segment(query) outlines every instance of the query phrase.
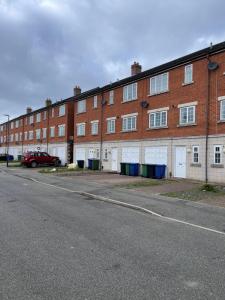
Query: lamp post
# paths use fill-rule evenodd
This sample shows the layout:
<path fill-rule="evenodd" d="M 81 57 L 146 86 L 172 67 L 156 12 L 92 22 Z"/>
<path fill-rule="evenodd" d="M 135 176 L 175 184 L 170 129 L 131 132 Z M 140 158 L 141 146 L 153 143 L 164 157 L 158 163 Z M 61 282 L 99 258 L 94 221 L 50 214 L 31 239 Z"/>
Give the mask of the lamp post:
<path fill-rule="evenodd" d="M 8 168 L 9 156 L 9 124 L 10 116 L 8 114 L 4 114 L 4 116 L 6 116 L 8 118 L 7 123 L 7 133 L 6 137 L 7 147 L 6 153 L 7 151 L 6 155 L 7 153 L 6 162 Z"/>

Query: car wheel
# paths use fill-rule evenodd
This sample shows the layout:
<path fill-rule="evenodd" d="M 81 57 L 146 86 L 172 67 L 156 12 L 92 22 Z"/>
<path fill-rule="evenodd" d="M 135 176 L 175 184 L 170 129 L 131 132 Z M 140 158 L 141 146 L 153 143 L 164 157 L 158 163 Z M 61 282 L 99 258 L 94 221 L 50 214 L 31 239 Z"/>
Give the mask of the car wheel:
<path fill-rule="evenodd" d="M 31 167 L 34 168 L 38 167 L 37 166 L 37 162 L 35 161 L 34 161 L 31 163 Z"/>
<path fill-rule="evenodd" d="M 60 160 L 56 160 L 54 165 L 56 166 L 54 167 L 57 167 L 61 165 L 61 161 Z"/>

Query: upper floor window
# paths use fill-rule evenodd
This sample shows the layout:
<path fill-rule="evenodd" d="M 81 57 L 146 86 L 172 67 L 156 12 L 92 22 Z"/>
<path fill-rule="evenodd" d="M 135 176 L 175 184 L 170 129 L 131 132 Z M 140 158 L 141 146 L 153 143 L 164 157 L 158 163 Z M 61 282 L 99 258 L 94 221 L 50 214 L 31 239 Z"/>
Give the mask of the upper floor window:
<path fill-rule="evenodd" d="M 137 120 L 137 114 L 134 114 L 130 115 L 122 116 L 122 131 L 132 131 L 136 130 Z"/>
<path fill-rule="evenodd" d="M 19 120 L 16 120 L 15 123 L 15 128 L 18 128 L 19 126 Z"/>
<path fill-rule="evenodd" d="M 220 145 L 214 145 L 214 164 L 221 164 L 221 158 L 222 150 L 222 146 Z"/>
<path fill-rule="evenodd" d="M 4 128 L 2 124 L 0 127 L 0 131 L 3 132 L 3 128 Z"/>
<path fill-rule="evenodd" d="M 93 101 L 93 108 L 97 108 L 98 104 L 98 100 L 97 96 L 94 96 Z"/>
<path fill-rule="evenodd" d="M 65 115 L 65 103 L 63 106 L 62 104 L 59 108 L 59 116 L 61 116 Z"/>
<path fill-rule="evenodd" d="M 11 122 L 10 127 L 12 130 L 14 128 L 14 124 L 15 123 Z"/>
<path fill-rule="evenodd" d="M 114 90 L 111 90 L 109 93 L 109 103 L 110 105 L 114 104 Z"/>
<path fill-rule="evenodd" d="M 158 111 L 154 112 L 151 112 L 149 115 L 149 128 L 156 128 L 163 127 L 167 126 L 167 111 Z"/>
<path fill-rule="evenodd" d="M 221 100 L 220 103 L 220 120 L 223 121 L 225 120 L 225 100 Z"/>
<path fill-rule="evenodd" d="M 136 100 L 137 98 L 137 83 L 134 83 L 123 87 L 123 102 L 127 102 L 129 101 Z"/>
<path fill-rule="evenodd" d="M 29 124 L 33 124 L 34 122 L 34 118 L 32 114 L 29 118 Z"/>
<path fill-rule="evenodd" d="M 33 138 L 33 131 L 29 131 L 29 140 L 32 140 Z"/>
<path fill-rule="evenodd" d="M 26 142 L 27 138 L 27 131 L 25 131 L 24 134 L 24 139 Z"/>
<path fill-rule="evenodd" d="M 98 133 L 98 123 L 100 122 L 96 121 L 92 121 L 91 124 L 91 134 L 93 135 L 97 135 Z"/>
<path fill-rule="evenodd" d="M 162 74 L 155 76 L 151 78 L 150 79 L 150 95 L 153 95 L 162 93 L 168 91 L 168 73 L 163 73 L 165 74 Z"/>
<path fill-rule="evenodd" d="M 77 113 L 81 113 L 86 112 L 86 100 L 80 100 L 82 101 L 78 101 L 77 104 Z"/>
<path fill-rule="evenodd" d="M 180 107 L 180 125 L 186 125 L 195 123 L 195 106 L 187 106 L 183 107 Z"/>
<path fill-rule="evenodd" d="M 42 135 L 43 139 L 46 139 L 47 133 L 47 128 L 42 128 Z"/>
<path fill-rule="evenodd" d="M 77 125 L 77 136 L 85 136 L 85 123 L 80 123 L 78 124 Z"/>
<path fill-rule="evenodd" d="M 40 139 L 41 131 L 42 130 L 38 129 L 36 131 L 36 138 L 37 140 Z"/>
<path fill-rule="evenodd" d="M 40 122 L 41 120 L 41 114 L 39 113 L 37 114 L 36 115 L 36 122 Z"/>
<path fill-rule="evenodd" d="M 115 124 L 116 118 L 111 118 L 107 119 L 107 133 L 115 133 Z"/>
<path fill-rule="evenodd" d="M 193 160 L 192 158 L 193 163 L 199 163 L 199 146 L 193 146 Z"/>
<path fill-rule="evenodd" d="M 65 136 L 65 124 L 61 125 L 58 125 L 58 136 L 61 137 Z"/>
<path fill-rule="evenodd" d="M 18 142 L 19 140 L 19 134 L 17 132 L 15 135 L 15 141 Z"/>
<path fill-rule="evenodd" d="M 54 118 L 54 108 L 52 108 L 51 111 L 51 117 Z"/>
<path fill-rule="evenodd" d="M 10 136 L 10 142 L 13 142 L 14 139 L 14 135 L 12 133 Z"/>
<path fill-rule="evenodd" d="M 21 131 L 19 135 L 19 140 L 22 141 L 23 139 L 23 133 Z"/>
<path fill-rule="evenodd" d="M 50 127 L 50 137 L 54 137 L 55 135 L 55 127 L 53 126 L 54 127 Z"/>
<path fill-rule="evenodd" d="M 47 116 L 47 111 L 44 111 L 43 114 L 43 120 L 46 120 Z"/>
<path fill-rule="evenodd" d="M 193 82 L 193 65 L 191 64 L 186 66 L 185 65 L 184 78 L 184 84 L 188 84 Z"/>

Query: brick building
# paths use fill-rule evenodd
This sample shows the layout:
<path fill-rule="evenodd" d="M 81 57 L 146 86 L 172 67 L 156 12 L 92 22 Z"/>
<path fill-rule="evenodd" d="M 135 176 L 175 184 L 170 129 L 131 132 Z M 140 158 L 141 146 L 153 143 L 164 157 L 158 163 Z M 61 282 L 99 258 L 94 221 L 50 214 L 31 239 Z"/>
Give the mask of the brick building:
<path fill-rule="evenodd" d="M 155 163 L 167 165 L 167 177 L 189 178 L 213 181 L 224 181 L 225 175 L 224 165 L 225 159 L 225 42 L 215 45 L 143 72 L 140 65 L 135 62 L 131 68 L 131 76 L 93 91 L 87 95 L 81 94 L 75 98 L 74 155 L 74 160 L 83 159 L 87 162 L 88 158 L 99 158 L 104 170 L 120 171 L 120 162 Z"/>

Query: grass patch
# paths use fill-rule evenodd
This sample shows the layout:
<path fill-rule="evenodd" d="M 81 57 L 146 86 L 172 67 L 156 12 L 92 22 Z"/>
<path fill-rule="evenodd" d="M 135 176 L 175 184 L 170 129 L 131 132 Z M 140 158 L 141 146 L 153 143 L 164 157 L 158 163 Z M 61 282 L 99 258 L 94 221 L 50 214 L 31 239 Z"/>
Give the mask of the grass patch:
<path fill-rule="evenodd" d="M 76 167 L 72 169 L 68 169 L 68 167 L 52 167 L 46 168 L 46 167 L 38 171 L 39 173 L 46 174 L 62 173 L 75 172 L 81 172 L 85 170 L 86 169 L 83 169 Z"/>
<path fill-rule="evenodd" d="M 19 167 L 25 167 L 20 163 L 22 162 L 17 162 L 15 163 L 14 161 L 13 163 L 9 163 L 8 167 L 12 168 Z"/>
<path fill-rule="evenodd" d="M 120 187 L 121 187 L 129 189 L 145 187 L 155 186 L 160 185 L 166 182 L 164 181 L 166 180 L 149 179 L 148 180 L 138 181 L 129 183 L 119 184 L 115 186 Z"/>

